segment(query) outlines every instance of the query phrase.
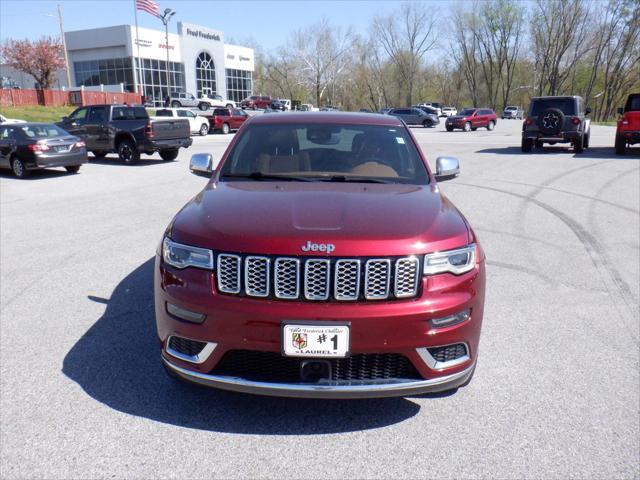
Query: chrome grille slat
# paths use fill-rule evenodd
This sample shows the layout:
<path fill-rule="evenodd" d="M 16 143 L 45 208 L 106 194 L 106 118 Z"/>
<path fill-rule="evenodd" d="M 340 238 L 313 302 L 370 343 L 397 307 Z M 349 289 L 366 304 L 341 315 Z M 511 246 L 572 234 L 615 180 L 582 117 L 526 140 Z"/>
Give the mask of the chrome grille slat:
<path fill-rule="evenodd" d="M 398 298 L 404 298 L 414 296 L 417 292 L 419 265 L 417 257 L 408 257 L 396 260 L 395 265 L 395 272 L 394 295 Z"/>
<path fill-rule="evenodd" d="M 358 260 L 344 259 L 336 260 L 334 278 L 334 298 L 337 300 L 357 300 L 360 289 L 360 261 Z"/>
<path fill-rule="evenodd" d="M 244 271 L 245 285 L 245 291 L 248 296 L 261 297 L 266 297 L 269 295 L 270 279 L 270 259 L 266 257 L 252 256 L 247 256 L 245 259 Z"/>
<path fill-rule="evenodd" d="M 330 274 L 330 264 L 329 260 L 323 259 L 310 259 L 305 262 L 305 272 L 304 295 L 307 300 L 313 300 L 317 301 L 326 300 L 329 298 Z"/>
<path fill-rule="evenodd" d="M 218 287 L 220 291 L 225 293 L 236 294 L 240 293 L 240 280 L 241 260 L 240 256 L 231 254 L 219 254 L 217 261 L 217 275 Z"/>
<path fill-rule="evenodd" d="M 288 299 L 295 299 L 299 297 L 299 290 L 300 260 L 296 258 L 290 258 L 277 258 L 275 262 L 275 286 L 274 293 L 277 298 Z"/>
<path fill-rule="evenodd" d="M 225 294 L 246 295 L 250 297 L 315 301 L 368 301 L 401 299 L 415 297 L 418 293 L 420 277 L 420 258 L 416 256 L 383 258 L 317 258 L 301 256 L 281 257 L 262 255 L 240 255 L 228 253 L 219 253 L 216 259 L 216 278 L 218 291 Z"/>
<path fill-rule="evenodd" d="M 371 259 L 366 262 L 365 280 L 364 295 L 367 300 L 386 299 L 389 295 L 391 272 L 390 259 Z"/>

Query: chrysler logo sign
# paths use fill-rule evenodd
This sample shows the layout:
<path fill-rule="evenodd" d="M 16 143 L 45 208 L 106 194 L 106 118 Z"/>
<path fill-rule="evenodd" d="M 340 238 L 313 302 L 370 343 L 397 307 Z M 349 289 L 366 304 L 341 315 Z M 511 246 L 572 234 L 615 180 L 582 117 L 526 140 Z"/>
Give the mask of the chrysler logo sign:
<path fill-rule="evenodd" d="M 201 30 L 192 30 L 188 28 L 186 29 L 187 35 L 199 38 L 201 38 L 209 40 L 220 41 L 220 36 L 217 34 L 210 33 L 199 31 Z"/>

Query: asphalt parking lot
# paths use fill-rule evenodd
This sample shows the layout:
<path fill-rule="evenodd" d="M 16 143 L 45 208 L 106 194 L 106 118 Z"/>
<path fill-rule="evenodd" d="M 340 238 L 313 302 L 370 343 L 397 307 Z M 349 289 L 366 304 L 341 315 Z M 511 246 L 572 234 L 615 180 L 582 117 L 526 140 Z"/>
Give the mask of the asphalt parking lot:
<path fill-rule="evenodd" d="M 164 229 L 178 209 L 204 186 L 206 179 L 188 173 L 190 154 L 210 151 L 218 160 L 233 135 L 194 137 L 194 145 L 172 163 L 145 156 L 138 166 L 124 166 L 112 155 L 84 166 L 78 176 L 59 171 L 38 172 L 23 182 L 0 172 L 1 247 L 0 398 L 1 478 L 207 477 L 384 478 L 638 478 L 640 474 L 639 282 L 640 278 L 640 150 L 622 158 L 613 154 L 614 127 L 592 127 L 591 148 L 581 155 L 560 147 L 520 154 L 520 121 L 500 121 L 494 132 L 445 132 L 444 127 L 412 129 L 434 168 L 437 155 L 451 154 L 460 158 L 462 175 L 440 186 L 475 227 L 487 254 L 487 294 L 478 368 L 471 384 L 451 394 L 362 401 L 315 401 L 256 397 L 180 385 L 165 376 L 160 361 L 153 314 L 152 259 Z"/>

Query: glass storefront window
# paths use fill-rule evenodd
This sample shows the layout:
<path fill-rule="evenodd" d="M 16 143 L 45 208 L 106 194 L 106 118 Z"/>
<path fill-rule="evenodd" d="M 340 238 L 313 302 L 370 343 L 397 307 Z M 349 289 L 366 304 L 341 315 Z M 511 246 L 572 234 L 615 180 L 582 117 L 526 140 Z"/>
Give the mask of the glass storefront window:
<path fill-rule="evenodd" d="M 252 94 L 252 72 L 248 71 L 233 69 L 226 69 L 227 98 L 231 99 L 238 103 Z"/>

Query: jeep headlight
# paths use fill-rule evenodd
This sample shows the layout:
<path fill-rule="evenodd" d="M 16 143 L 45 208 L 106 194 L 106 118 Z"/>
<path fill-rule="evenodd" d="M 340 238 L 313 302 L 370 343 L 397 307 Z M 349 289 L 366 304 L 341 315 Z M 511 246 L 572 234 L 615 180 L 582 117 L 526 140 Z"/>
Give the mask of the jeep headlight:
<path fill-rule="evenodd" d="M 213 269 L 213 254 L 212 250 L 181 244 L 173 241 L 165 236 L 163 243 L 162 255 L 165 262 L 175 268 L 182 269 L 192 266 L 193 267 L 211 270 Z"/>
<path fill-rule="evenodd" d="M 449 272 L 457 275 L 468 272 L 474 268 L 476 263 L 476 244 L 471 244 L 465 247 L 457 249 L 427 254 L 425 255 L 423 273 L 429 275 Z"/>

